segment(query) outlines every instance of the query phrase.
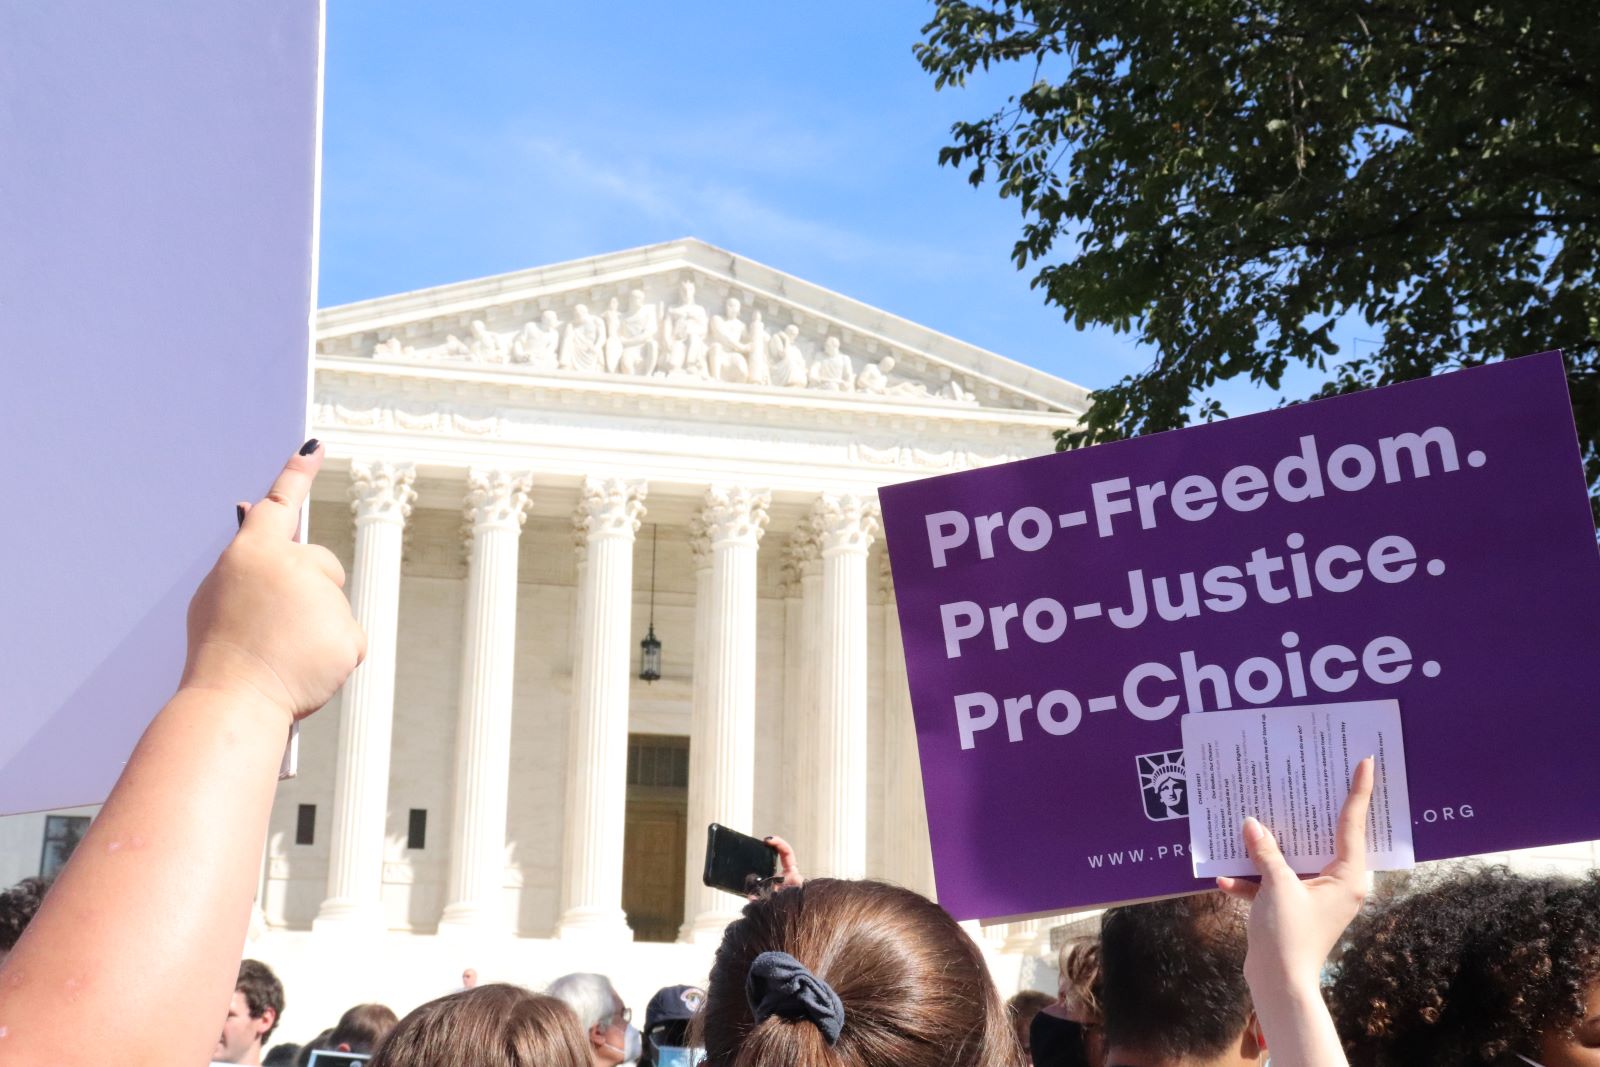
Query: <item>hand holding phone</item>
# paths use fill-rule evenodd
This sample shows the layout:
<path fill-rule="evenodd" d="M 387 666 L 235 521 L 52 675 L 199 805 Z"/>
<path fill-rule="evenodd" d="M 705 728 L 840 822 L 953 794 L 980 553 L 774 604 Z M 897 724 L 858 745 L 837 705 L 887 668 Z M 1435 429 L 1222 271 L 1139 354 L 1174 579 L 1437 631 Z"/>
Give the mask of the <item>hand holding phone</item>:
<path fill-rule="evenodd" d="M 712 822 L 708 827 L 703 884 L 747 898 L 760 890 L 761 886 L 777 874 L 778 850 L 766 842 Z"/>

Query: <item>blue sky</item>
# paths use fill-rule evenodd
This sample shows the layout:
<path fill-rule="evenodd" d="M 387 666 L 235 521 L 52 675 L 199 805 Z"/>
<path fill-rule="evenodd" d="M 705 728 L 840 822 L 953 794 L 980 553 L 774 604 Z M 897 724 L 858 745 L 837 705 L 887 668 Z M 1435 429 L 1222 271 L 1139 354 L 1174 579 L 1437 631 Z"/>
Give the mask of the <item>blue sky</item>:
<path fill-rule="evenodd" d="M 1021 223 L 1015 204 L 935 163 L 952 122 L 984 115 L 1025 84 L 1029 71 L 1017 68 L 988 75 L 965 89 L 937 92 L 910 52 L 933 8 L 926 0 L 777 4 L 484 2 L 453 7 L 407 0 L 329 0 L 319 303 L 327 306 L 691 235 L 1091 388 L 1108 384 L 1151 361 L 1128 337 L 1105 330 L 1077 331 L 1044 303 L 1008 258 Z M 1271 402 L 1270 396 L 1232 387 L 1225 401 L 1235 413 Z"/>

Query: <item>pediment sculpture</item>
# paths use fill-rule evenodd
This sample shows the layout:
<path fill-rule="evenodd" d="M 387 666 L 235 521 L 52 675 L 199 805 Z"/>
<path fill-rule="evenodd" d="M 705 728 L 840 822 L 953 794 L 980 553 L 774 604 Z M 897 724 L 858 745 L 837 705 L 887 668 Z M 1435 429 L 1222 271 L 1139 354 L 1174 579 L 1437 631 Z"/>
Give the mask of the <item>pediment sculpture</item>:
<path fill-rule="evenodd" d="M 728 296 L 715 314 L 697 301 L 695 283 L 684 279 L 667 301 L 649 301 L 641 288 L 628 290 L 625 308 L 617 297 L 609 298 L 602 313 L 576 303 L 565 322 L 555 309 L 546 309 L 507 335 L 490 329 L 482 318 L 469 321 L 466 338 L 451 333 L 441 342 L 418 350 L 392 335 L 377 342 L 370 353 L 376 359 L 439 359 L 492 365 L 541 374 L 563 372 L 813 390 L 889 400 L 938 401 L 976 405 L 976 396 L 954 377 L 934 390 L 927 383 L 897 374 L 893 355 L 861 360 L 845 350 L 838 335 L 826 334 L 816 355 L 810 356 L 800 327 L 793 323 L 772 330 L 759 310 L 746 311 L 739 298 Z"/>

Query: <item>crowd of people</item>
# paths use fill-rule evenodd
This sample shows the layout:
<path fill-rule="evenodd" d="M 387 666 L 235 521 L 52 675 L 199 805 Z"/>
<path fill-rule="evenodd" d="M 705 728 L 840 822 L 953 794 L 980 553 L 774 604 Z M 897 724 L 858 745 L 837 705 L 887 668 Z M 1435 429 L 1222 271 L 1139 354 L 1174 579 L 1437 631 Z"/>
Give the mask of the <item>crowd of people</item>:
<path fill-rule="evenodd" d="M 978 947 L 940 906 L 907 889 L 872 881 L 804 879 L 786 854 L 784 876 L 758 893 L 726 931 L 704 986 L 668 986 L 651 999 L 642 1029 L 604 974 L 569 974 L 540 990 L 474 981 L 399 1018 L 384 1005 L 358 1004 L 304 1048 L 270 1043 L 286 1006 L 283 987 L 262 963 L 240 959 L 282 743 L 291 723 L 323 706 L 364 656 L 364 639 L 342 595 L 343 571 L 331 553 L 293 538 L 322 453 L 314 440 L 291 460 L 264 500 L 242 507 L 239 533 L 190 602 L 187 664 L 177 694 L 153 719 L 106 804 L 52 888 L 30 880 L 0 895 L 0 1064 L 312 1063 L 369 1056 L 372 1066 L 607 1067 L 634 1061 L 653 1067 L 1024 1067 L 1173 1067 L 1273 1063 L 1283 1067 L 1450 1065 L 1600 1067 L 1600 878 L 1527 877 L 1496 867 L 1463 867 L 1395 880 L 1369 901 L 1364 860 L 1372 761 L 1358 763 L 1337 827 L 1335 860 L 1315 879 L 1294 875 L 1266 827 L 1247 819 L 1241 833 L 1260 880 L 1220 878 L 1217 891 L 1109 909 L 1098 937 L 1063 948 L 1057 993 L 1002 1000 Z"/>

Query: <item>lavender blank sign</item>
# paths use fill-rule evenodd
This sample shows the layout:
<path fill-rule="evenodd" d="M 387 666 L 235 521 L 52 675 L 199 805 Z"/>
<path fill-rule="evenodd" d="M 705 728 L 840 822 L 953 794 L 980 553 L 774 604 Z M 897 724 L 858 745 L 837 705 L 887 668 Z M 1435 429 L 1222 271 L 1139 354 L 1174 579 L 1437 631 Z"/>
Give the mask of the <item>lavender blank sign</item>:
<path fill-rule="evenodd" d="M 0 716 L 0 815 L 103 801 L 142 729 L 179 681 L 187 599 L 234 530 L 234 501 L 257 497 L 305 434 L 313 293 L 322 13 L 318 0 L 244 4 L 175 0 L 152 5 L 74 0 L 0 1 L 0 101 L 0 347 L 6 367 L 3 428 L 8 514 L 0 539 L 6 570 L 0 626 L 6 673 Z"/>

